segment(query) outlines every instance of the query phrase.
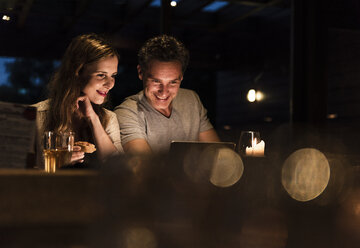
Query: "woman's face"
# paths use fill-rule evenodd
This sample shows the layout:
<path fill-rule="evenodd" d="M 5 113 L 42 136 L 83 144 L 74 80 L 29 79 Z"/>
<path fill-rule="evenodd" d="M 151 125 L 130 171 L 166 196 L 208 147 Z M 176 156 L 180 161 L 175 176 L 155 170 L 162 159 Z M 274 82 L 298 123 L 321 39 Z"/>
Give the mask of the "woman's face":
<path fill-rule="evenodd" d="M 85 66 L 81 76 L 85 77 L 88 81 L 86 85 L 82 91 L 89 99 L 92 103 L 97 104 L 101 104 L 104 102 L 107 95 L 110 90 L 114 87 L 116 73 L 117 75 L 118 60 L 116 56 L 110 56 L 112 57 L 107 57 L 96 62 Z"/>

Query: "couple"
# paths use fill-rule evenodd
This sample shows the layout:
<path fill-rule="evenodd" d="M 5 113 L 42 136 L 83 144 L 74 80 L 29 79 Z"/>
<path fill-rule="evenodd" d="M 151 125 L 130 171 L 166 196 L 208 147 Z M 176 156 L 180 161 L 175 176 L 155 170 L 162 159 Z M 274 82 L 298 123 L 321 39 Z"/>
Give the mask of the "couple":
<path fill-rule="evenodd" d="M 101 106 L 106 102 L 109 91 L 114 87 L 118 64 L 119 55 L 109 42 L 95 34 L 77 36 L 71 42 L 64 55 L 60 66 L 50 82 L 50 90 L 49 99 L 34 105 L 37 109 L 37 131 L 38 135 L 37 150 L 41 151 L 40 139 L 39 135 L 47 130 L 75 132 L 75 141 L 87 141 L 95 144 L 97 149 L 96 156 L 101 161 L 112 155 L 120 153 L 136 153 L 167 152 L 172 140 L 220 141 L 207 117 L 206 110 L 203 106 L 197 94 L 191 90 L 181 89 L 180 86 L 189 58 L 188 52 L 184 45 L 173 37 L 165 35 L 152 38 L 143 45 L 138 54 L 138 64 L 137 68 L 139 79 L 143 81 L 143 90 L 136 95 L 129 97 L 112 112 Z M 84 162 L 85 155 L 79 146 L 74 146 L 71 159 L 72 164 Z"/>

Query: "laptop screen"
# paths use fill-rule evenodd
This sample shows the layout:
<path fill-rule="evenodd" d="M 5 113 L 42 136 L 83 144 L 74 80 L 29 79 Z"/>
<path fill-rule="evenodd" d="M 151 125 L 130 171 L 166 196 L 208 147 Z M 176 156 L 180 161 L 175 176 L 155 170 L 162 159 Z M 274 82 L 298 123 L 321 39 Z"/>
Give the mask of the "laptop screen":
<path fill-rule="evenodd" d="M 175 178 L 186 178 L 193 182 L 198 183 L 209 181 L 209 179 L 214 178 L 214 170 L 221 170 L 226 173 L 222 173 L 222 175 L 230 179 L 234 177 L 227 172 L 238 175 L 242 175 L 242 164 L 240 156 L 235 151 L 236 143 L 228 142 L 209 142 L 187 141 L 173 141 L 170 146 L 169 156 L 172 165 L 171 172 Z M 226 185 L 233 184 L 225 182 Z"/>

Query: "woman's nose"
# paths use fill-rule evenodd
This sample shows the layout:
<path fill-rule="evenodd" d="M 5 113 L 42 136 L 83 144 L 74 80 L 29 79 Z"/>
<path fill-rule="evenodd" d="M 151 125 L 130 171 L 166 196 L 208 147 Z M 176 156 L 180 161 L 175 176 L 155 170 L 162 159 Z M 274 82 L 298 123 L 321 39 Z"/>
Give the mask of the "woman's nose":
<path fill-rule="evenodd" d="M 113 77 L 109 77 L 107 81 L 106 79 L 105 86 L 106 87 L 109 89 L 112 89 L 113 88 L 115 83 L 115 79 Z"/>

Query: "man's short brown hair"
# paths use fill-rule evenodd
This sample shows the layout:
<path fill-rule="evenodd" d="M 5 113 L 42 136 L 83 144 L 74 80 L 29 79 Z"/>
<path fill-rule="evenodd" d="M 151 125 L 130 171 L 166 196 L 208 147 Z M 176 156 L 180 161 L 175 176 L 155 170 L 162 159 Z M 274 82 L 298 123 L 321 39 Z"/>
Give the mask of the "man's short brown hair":
<path fill-rule="evenodd" d="M 144 44 L 140 49 L 138 53 L 138 62 L 143 71 L 147 70 L 152 60 L 156 60 L 164 62 L 177 61 L 181 62 L 182 68 L 182 73 L 184 73 L 187 67 L 189 59 L 189 53 L 182 42 L 179 41 L 175 38 L 171 36 L 167 35 L 160 35 L 147 40 Z"/>

